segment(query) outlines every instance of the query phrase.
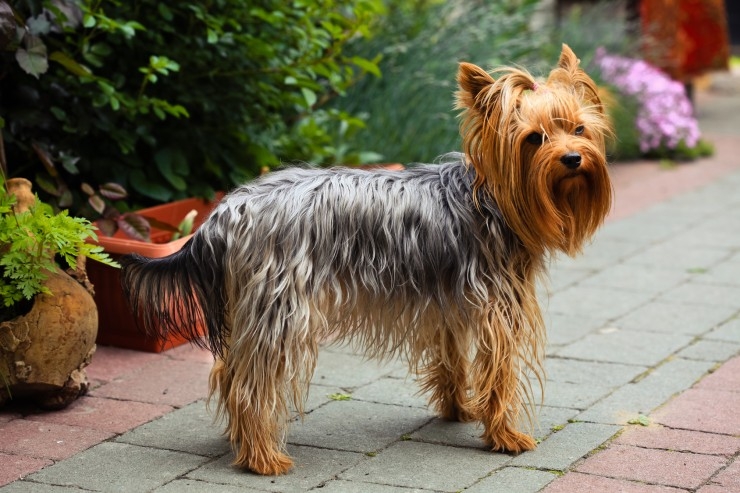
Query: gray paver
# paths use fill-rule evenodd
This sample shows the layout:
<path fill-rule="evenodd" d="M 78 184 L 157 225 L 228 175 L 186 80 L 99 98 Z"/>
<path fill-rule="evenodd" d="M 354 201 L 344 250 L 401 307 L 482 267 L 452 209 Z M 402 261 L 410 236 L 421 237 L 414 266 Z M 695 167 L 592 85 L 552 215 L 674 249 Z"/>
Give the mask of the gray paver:
<path fill-rule="evenodd" d="M 171 482 L 161 487 L 155 489 L 152 493 L 243 493 L 258 493 L 265 490 L 260 490 L 248 488 L 242 486 L 226 485 L 189 479 L 180 479 Z"/>
<path fill-rule="evenodd" d="M 117 491 L 131 493 L 149 491 L 193 470 L 208 460 L 208 458 L 180 452 L 144 447 L 121 443 L 104 442 L 96 446 L 29 476 L 30 480 L 56 485 L 75 486 L 87 490 L 113 492 Z"/>
<path fill-rule="evenodd" d="M 341 450 L 360 452 L 372 452 L 381 449 L 405 434 L 414 432 L 432 419 L 433 415 L 429 410 L 417 408 L 396 406 L 360 401 L 336 401 L 328 404 L 307 415 L 304 420 L 292 424 L 288 439 L 289 443 L 307 445 L 314 445 Z"/>
<path fill-rule="evenodd" d="M 640 308 L 613 322 L 613 326 L 632 330 L 669 333 L 674 334 L 699 335 L 715 327 L 732 316 L 736 312 L 736 308 L 732 307 L 713 306 L 659 301 L 655 301 Z"/>
<path fill-rule="evenodd" d="M 355 482 L 340 480 L 332 480 L 323 485 L 319 491 L 322 493 L 421 493 L 431 491 L 418 488 L 412 488 L 400 487 L 362 482 Z"/>
<path fill-rule="evenodd" d="M 365 401 L 403 406 L 426 408 L 428 407 L 428 397 L 424 394 L 419 394 L 419 387 L 411 378 L 405 379 L 391 378 L 385 377 L 355 390 L 352 394 L 352 399 Z"/>
<path fill-rule="evenodd" d="M 62 486 L 39 483 L 24 480 L 20 480 L 4 486 L 0 488 L 0 492 L 5 493 L 79 493 L 83 491 L 76 487 L 66 486 Z"/>
<path fill-rule="evenodd" d="M 671 238 L 665 242 L 655 245 L 644 251 L 629 257 L 625 262 L 626 264 L 650 268 L 661 267 L 669 268 L 679 273 L 699 269 L 708 269 L 727 257 L 729 253 L 728 249 L 699 246 L 692 248 L 681 248 L 673 243 Z"/>
<path fill-rule="evenodd" d="M 585 386 L 596 385 L 611 387 L 619 386 L 631 381 L 645 371 L 648 367 L 633 365 L 596 361 L 584 361 L 554 357 L 545 360 L 545 367 L 548 381 L 546 386 L 553 382 L 564 382 L 577 384 Z"/>
<path fill-rule="evenodd" d="M 657 294 L 674 287 L 683 282 L 690 276 L 689 272 L 665 267 L 648 266 L 622 263 L 610 266 L 583 280 L 581 285 L 599 287 L 599 286 L 626 289 L 632 289 Z"/>
<path fill-rule="evenodd" d="M 573 315 L 565 313 L 554 313 L 549 311 L 544 314 L 545 324 L 547 328 L 548 343 L 553 347 L 561 346 L 575 341 L 581 338 L 587 334 L 603 327 L 608 318 L 600 316 L 594 316 L 594 314 L 582 315 Z"/>
<path fill-rule="evenodd" d="M 701 360 L 705 361 L 720 362 L 726 361 L 740 352 L 740 344 L 723 341 L 700 340 L 678 353 L 678 356 L 683 358 Z"/>
<path fill-rule="evenodd" d="M 346 352 L 322 351 L 319 356 L 317 365 L 312 379 L 312 383 L 349 389 L 365 385 L 398 369 L 401 363 L 395 361 L 390 364 L 366 359 L 359 355 L 351 354 Z"/>
<path fill-rule="evenodd" d="M 533 493 L 538 492 L 558 476 L 549 472 L 516 467 L 505 467 L 465 490 L 466 493 L 483 493 L 500 492 Z"/>
<path fill-rule="evenodd" d="M 690 343 L 692 338 L 688 336 L 640 331 L 621 330 L 615 327 L 613 328 L 606 328 L 594 334 L 589 334 L 581 340 L 566 346 L 556 352 L 557 356 L 590 360 L 629 364 L 645 366 L 653 366 Z"/>
<path fill-rule="evenodd" d="M 661 295 L 661 299 L 673 302 L 681 302 L 695 304 L 701 304 L 711 306 L 722 306 L 737 309 L 740 298 L 740 286 L 719 285 L 695 282 L 687 282 Z"/>
<path fill-rule="evenodd" d="M 453 454 L 448 446 L 410 441 L 403 441 L 394 444 L 374 457 L 340 474 L 340 479 L 363 481 L 398 486 L 417 487 L 427 489 L 445 491 L 458 491 L 471 485 L 481 478 L 510 461 L 511 456 L 466 448 L 455 449 Z"/>
<path fill-rule="evenodd" d="M 231 449 L 229 443 L 223 435 L 223 427 L 213 422 L 213 416 L 207 412 L 205 402 L 199 401 L 167 414 L 158 419 L 148 423 L 120 436 L 116 441 L 136 445 L 179 451 L 209 457 L 216 457 L 228 453 Z"/>
<path fill-rule="evenodd" d="M 549 302 L 547 310 L 552 313 L 561 313 L 580 316 L 587 316 L 593 313 L 597 313 L 607 319 L 612 319 L 623 315 L 649 301 L 653 296 L 649 293 L 599 287 L 592 287 L 576 285 L 552 295 Z"/>
<path fill-rule="evenodd" d="M 532 467 L 551 470 L 565 470 L 574 462 L 587 454 L 613 436 L 621 427 L 612 425 L 585 423 L 570 423 L 561 430 L 551 435 L 533 451 L 521 454 L 512 460 L 511 465 L 515 466 Z"/>
<path fill-rule="evenodd" d="M 261 476 L 235 468 L 231 465 L 232 457 L 228 455 L 194 470 L 187 474 L 187 478 L 211 483 L 233 485 L 241 488 L 245 487 L 268 491 L 274 491 L 284 493 L 303 492 L 329 481 L 342 471 L 360 462 L 369 458 L 363 454 L 320 448 L 288 445 L 287 449 L 288 453 L 294 460 L 294 467 L 286 474 L 279 476 Z"/>
<path fill-rule="evenodd" d="M 665 402 L 676 393 L 690 387 L 712 368 L 714 363 L 676 358 L 666 362 L 635 383 L 629 384 L 619 388 L 615 392 L 577 416 L 578 420 L 603 423 L 623 424 L 640 414 L 647 414 Z"/>
<path fill-rule="evenodd" d="M 740 318 L 733 318 L 710 332 L 705 336 L 707 339 L 728 341 L 740 343 Z"/>

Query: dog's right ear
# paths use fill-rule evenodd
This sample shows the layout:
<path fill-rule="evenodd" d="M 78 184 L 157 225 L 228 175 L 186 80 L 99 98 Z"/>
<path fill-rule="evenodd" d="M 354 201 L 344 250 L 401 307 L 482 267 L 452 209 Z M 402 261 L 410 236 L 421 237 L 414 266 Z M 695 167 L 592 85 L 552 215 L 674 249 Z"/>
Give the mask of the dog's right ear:
<path fill-rule="evenodd" d="M 457 109 L 471 109 L 482 104 L 481 97 L 485 98 L 487 91 L 495 82 L 492 76 L 481 68 L 476 65 L 462 61 L 459 66 L 457 79 L 459 87 L 457 95 Z"/>

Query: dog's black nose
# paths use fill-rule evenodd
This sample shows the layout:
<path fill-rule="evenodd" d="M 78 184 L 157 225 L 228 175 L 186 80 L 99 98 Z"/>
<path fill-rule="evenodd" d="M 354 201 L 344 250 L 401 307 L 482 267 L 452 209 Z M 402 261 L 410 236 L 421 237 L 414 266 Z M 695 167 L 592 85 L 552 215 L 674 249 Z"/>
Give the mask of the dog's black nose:
<path fill-rule="evenodd" d="M 571 169 L 575 169 L 579 167 L 581 163 L 581 155 L 576 152 L 569 152 L 561 157 L 561 161 L 567 168 Z"/>

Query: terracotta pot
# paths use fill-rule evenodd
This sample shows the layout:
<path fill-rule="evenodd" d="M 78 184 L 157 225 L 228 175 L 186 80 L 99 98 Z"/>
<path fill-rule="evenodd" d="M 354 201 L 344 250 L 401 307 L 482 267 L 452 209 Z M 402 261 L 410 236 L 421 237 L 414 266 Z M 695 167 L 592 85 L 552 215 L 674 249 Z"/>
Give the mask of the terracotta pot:
<path fill-rule="evenodd" d="M 73 278 L 60 271 L 51 274 L 45 284 L 53 294 L 40 294 L 36 296 L 30 312 L 0 324 L 0 405 L 10 398 L 29 398 L 44 408 L 57 409 L 62 408 L 87 391 L 89 385 L 84 368 L 89 364 L 96 347 L 95 342 L 97 331 L 97 309 L 91 293 Z"/>

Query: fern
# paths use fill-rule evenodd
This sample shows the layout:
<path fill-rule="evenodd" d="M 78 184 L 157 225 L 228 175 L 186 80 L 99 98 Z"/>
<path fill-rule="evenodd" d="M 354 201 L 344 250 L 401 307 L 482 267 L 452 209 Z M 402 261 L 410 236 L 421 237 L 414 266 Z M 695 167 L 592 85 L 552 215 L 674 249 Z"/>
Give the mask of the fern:
<path fill-rule="evenodd" d="M 55 271 L 59 265 L 75 268 L 78 256 L 83 256 L 113 266 L 119 266 L 103 250 L 100 246 L 88 243 L 86 239 L 97 239 L 94 227 L 87 219 L 69 216 L 67 210 L 55 214 L 51 206 L 37 200 L 28 211 L 18 213 L 14 211 L 15 197 L 7 193 L 4 183 L 0 183 L 0 268 L 2 272 L 0 279 L 0 297 L 5 307 L 11 307 L 24 300 L 30 300 L 39 293 L 50 293 L 43 283 L 50 273 Z"/>

